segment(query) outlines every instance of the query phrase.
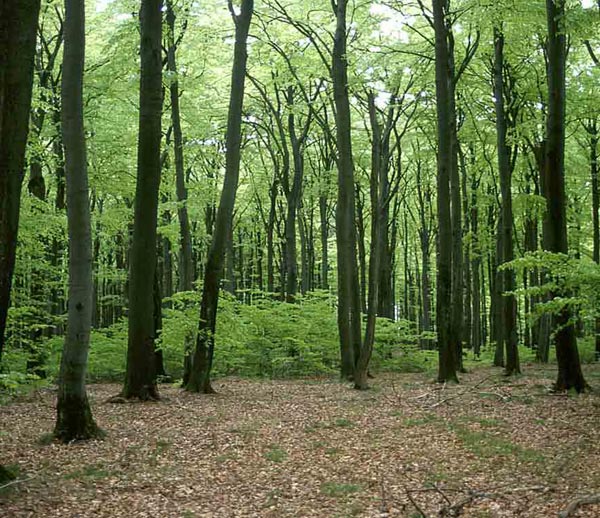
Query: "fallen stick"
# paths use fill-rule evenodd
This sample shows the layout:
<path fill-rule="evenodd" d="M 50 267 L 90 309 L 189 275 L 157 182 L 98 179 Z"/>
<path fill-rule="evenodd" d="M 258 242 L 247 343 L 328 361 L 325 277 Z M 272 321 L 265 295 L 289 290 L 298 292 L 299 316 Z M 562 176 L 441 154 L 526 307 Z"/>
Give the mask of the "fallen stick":
<path fill-rule="evenodd" d="M 600 503 L 600 494 L 590 495 L 576 499 L 570 502 L 564 510 L 558 513 L 558 518 L 567 518 L 573 513 L 581 506 L 586 505 L 596 504 Z"/>
<path fill-rule="evenodd" d="M 16 479 L 5 484 L 0 486 L 0 490 L 4 489 L 10 486 L 15 485 L 19 483 L 23 483 L 31 480 L 36 477 L 35 476 L 34 474 L 33 476 L 23 479 Z"/>

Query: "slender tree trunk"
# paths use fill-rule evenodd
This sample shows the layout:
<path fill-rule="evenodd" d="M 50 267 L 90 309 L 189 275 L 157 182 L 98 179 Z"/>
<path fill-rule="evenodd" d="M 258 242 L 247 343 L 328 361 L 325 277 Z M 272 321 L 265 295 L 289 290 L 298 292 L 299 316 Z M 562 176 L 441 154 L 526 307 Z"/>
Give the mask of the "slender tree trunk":
<path fill-rule="evenodd" d="M 321 289 L 325 290 L 329 290 L 328 274 L 329 274 L 328 251 L 329 228 L 328 215 L 328 200 L 326 195 L 319 195 L 319 202 L 320 226 L 321 254 Z"/>
<path fill-rule="evenodd" d="M 374 94 L 369 92 L 369 113 L 372 132 L 372 147 L 370 189 L 370 197 L 372 210 L 371 227 L 371 245 L 369 261 L 369 279 L 367 317 L 365 334 L 356 363 L 354 375 L 355 388 L 361 390 L 368 389 L 368 370 L 374 344 L 378 301 L 379 280 L 383 233 L 388 230 L 381 227 L 384 205 L 388 200 L 383 199 L 384 177 L 384 170 L 387 166 L 383 161 L 387 161 L 382 152 L 381 127 L 377 117 Z"/>
<path fill-rule="evenodd" d="M 58 391 L 57 416 L 54 435 L 64 443 L 98 436 L 100 432 L 93 418 L 87 396 L 85 383 L 92 315 L 92 246 L 83 111 L 83 87 L 85 32 L 85 0 L 65 0 L 65 40 L 63 60 L 62 99 L 62 130 L 65 149 L 65 167 L 67 183 L 67 203 L 69 246 L 69 286 L 67 328 L 62 357 Z"/>
<path fill-rule="evenodd" d="M 185 172 L 183 148 L 183 139 L 179 103 L 180 94 L 177 76 L 175 30 L 175 14 L 173 9 L 172 0 L 167 0 L 167 10 L 166 17 L 168 32 L 167 69 L 173 74 L 170 85 L 171 119 L 173 130 L 174 151 L 176 178 L 176 191 L 178 206 L 177 212 L 179 221 L 180 251 L 179 291 L 192 291 L 194 270 L 193 266 L 191 233 L 187 207 L 188 194 L 185 179 Z"/>
<path fill-rule="evenodd" d="M 436 321 L 439 358 L 438 382 L 457 381 L 455 354 L 456 350 L 452 332 L 452 285 L 453 281 L 452 270 L 453 255 L 452 250 L 452 234 L 450 186 L 453 128 L 454 124 L 450 98 L 451 92 L 448 70 L 449 59 L 447 30 L 446 26 L 447 6 L 446 0 L 433 0 L 433 14 L 435 34 L 435 57 L 438 149 L 437 154 L 437 208 L 438 228 Z"/>
<path fill-rule="evenodd" d="M 0 3 L 0 361 L 4 350 L 6 321 L 10 302 L 10 294 L 15 261 L 19 216 L 21 189 L 24 176 L 25 157 L 32 92 L 34 59 L 40 0 L 21 0 Z"/>
<path fill-rule="evenodd" d="M 253 0 L 242 0 L 240 14 L 235 14 L 233 4 L 228 4 L 235 24 L 235 39 L 226 141 L 226 163 L 225 176 L 213 234 L 205 268 L 198 332 L 190 377 L 186 385 L 187 391 L 209 393 L 214 392 L 210 379 L 214 350 L 214 336 L 216 327 L 219 291 L 222 276 L 226 241 L 231 234 L 232 221 L 239 176 L 242 134 L 241 128 L 247 58 L 247 39 L 254 6 Z"/>
<path fill-rule="evenodd" d="M 472 297 L 471 342 L 474 354 L 479 358 L 483 341 L 481 325 L 482 320 L 481 309 L 481 283 L 480 279 L 481 263 L 481 252 L 479 243 L 478 220 L 479 216 L 477 191 L 479 187 L 479 182 L 473 177 L 471 185 L 471 205 L 470 210 L 471 236 L 471 255 L 472 287 Z"/>
<path fill-rule="evenodd" d="M 153 290 L 156 262 L 156 254 L 158 201 L 161 170 L 162 54 L 162 0 L 142 0 L 140 16 L 141 28 L 140 54 L 141 58 L 139 133 L 138 138 L 138 165 L 134 214 L 133 237 L 130 256 L 129 303 L 129 328 L 126 376 L 122 395 L 127 398 L 138 398 L 142 400 L 155 399 L 159 397 L 156 384 L 154 303 Z"/>
<path fill-rule="evenodd" d="M 597 120 L 593 120 L 586 127 L 590 137 L 589 143 L 590 145 L 590 167 L 592 191 L 592 212 L 593 234 L 593 261 L 600 265 L 600 221 L 599 217 L 600 205 L 600 192 L 598 174 L 598 144 L 600 139 Z M 595 318 L 595 357 L 596 361 L 600 361 L 600 315 Z"/>
<path fill-rule="evenodd" d="M 567 223 L 565 201 L 565 118 L 566 96 L 565 79 L 566 57 L 566 37 L 564 24 L 565 16 L 565 0 L 546 0 L 548 35 L 547 49 L 548 63 L 548 89 L 549 95 L 546 134 L 547 141 L 546 152 L 547 209 L 550 217 L 549 250 L 555 253 L 568 254 Z M 555 388 L 559 390 L 574 389 L 578 392 L 583 392 L 587 386 L 581 368 L 571 311 L 565 306 L 556 317 L 555 345 L 558 364 L 558 373 Z M 552 297 L 557 297 L 553 292 Z"/>

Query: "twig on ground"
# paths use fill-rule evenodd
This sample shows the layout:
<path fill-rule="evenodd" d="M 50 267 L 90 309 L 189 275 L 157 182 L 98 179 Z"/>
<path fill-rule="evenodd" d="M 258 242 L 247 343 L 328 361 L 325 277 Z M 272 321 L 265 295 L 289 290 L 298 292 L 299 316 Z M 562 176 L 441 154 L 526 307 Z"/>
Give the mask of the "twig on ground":
<path fill-rule="evenodd" d="M 558 515 L 559 518 L 567 518 L 573 514 L 579 507 L 585 505 L 600 504 L 600 493 L 586 496 L 571 501 L 564 510 L 559 512 Z"/>
<path fill-rule="evenodd" d="M 7 488 L 7 487 L 21 483 L 27 482 L 35 478 L 37 476 L 35 475 L 31 475 L 33 476 L 23 479 L 16 479 L 9 482 L 0 486 L 0 490 Z"/>
<path fill-rule="evenodd" d="M 428 516 L 427 515 L 417 503 L 411 495 L 411 491 L 410 490 L 406 490 L 406 494 L 408 498 L 417 511 L 418 512 L 420 513 L 421 518 L 428 518 Z"/>
<path fill-rule="evenodd" d="M 435 403 L 429 406 L 429 408 L 435 408 L 449 401 L 460 397 L 468 392 L 472 391 L 481 385 L 488 380 L 492 376 L 487 376 L 489 377 L 484 378 L 474 385 L 467 387 L 463 390 L 449 396 L 448 397 L 438 401 Z"/>

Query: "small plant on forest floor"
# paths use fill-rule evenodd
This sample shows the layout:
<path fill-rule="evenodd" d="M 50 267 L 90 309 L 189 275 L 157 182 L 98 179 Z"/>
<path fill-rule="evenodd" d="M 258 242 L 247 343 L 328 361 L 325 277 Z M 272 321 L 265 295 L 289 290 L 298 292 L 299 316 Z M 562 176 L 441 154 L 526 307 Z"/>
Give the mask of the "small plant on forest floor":
<path fill-rule="evenodd" d="M 326 482 L 321 485 L 320 491 L 325 495 L 332 497 L 339 497 L 358 492 L 362 489 L 362 486 L 357 484 L 340 483 L 334 482 Z"/>
<path fill-rule="evenodd" d="M 523 447 L 514 443 L 509 439 L 482 431 L 474 431 L 461 425 L 451 424 L 450 428 L 462 442 L 464 447 L 479 457 L 488 458 L 496 456 L 506 456 L 510 455 L 514 456 L 523 462 L 544 462 L 545 458 L 543 454 L 533 449 Z"/>
<path fill-rule="evenodd" d="M 67 480 L 76 479 L 86 479 L 84 478 L 100 479 L 109 477 L 112 474 L 107 470 L 106 470 L 102 464 L 91 464 L 86 466 L 81 469 L 65 474 L 63 478 Z"/>
<path fill-rule="evenodd" d="M 404 421 L 403 424 L 404 427 L 416 427 L 424 425 L 431 424 L 438 422 L 440 419 L 436 414 L 428 413 L 421 417 L 409 418 Z"/>
<path fill-rule="evenodd" d="M 286 451 L 281 448 L 277 445 L 272 445 L 270 449 L 266 453 L 265 451 L 264 457 L 268 460 L 278 463 L 282 462 L 287 459 L 288 455 Z"/>

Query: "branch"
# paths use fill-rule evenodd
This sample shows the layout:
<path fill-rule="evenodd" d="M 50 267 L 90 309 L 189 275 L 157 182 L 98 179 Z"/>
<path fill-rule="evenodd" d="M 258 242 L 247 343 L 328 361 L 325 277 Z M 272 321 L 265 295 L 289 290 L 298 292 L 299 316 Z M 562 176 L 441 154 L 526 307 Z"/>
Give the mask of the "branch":
<path fill-rule="evenodd" d="M 600 493 L 596 494 L 587 496 L 576 499 L 570 502 L 564 510 L 558 513 L 558 518 L 567 518 L 573 514 L 580 506 L 585 505 L 600 504 Z"/>

